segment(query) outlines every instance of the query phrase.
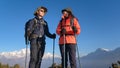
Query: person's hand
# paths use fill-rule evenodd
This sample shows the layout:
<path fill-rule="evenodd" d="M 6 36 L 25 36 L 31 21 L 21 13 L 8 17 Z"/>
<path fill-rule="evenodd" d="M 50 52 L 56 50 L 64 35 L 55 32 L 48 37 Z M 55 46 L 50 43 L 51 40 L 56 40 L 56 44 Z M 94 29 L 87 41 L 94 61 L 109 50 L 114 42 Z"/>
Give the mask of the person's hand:
<path fill-rule="evenodd" d="M 66 29 L 64 28 L 61 29 L 61 34 L 65 34 L 66 33 Z"/>
<path fill-rule="evenodd" d="M 52 35 L 54 40 L 56 38 L 56 34 L 55 33 Z"/>
<path fill-rule="evenodd" d="M 77 28 L 74 26 L 72 26 L 72 29 L 75 34 L 77 32 Z"/>

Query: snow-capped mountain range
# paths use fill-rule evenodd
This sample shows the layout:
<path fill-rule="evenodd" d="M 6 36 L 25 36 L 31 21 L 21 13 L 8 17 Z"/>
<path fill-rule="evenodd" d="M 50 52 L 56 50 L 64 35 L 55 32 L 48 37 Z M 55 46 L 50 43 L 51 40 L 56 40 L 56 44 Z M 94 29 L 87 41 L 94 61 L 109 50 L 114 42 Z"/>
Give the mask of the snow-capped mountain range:
<path fill-rule="evenodd" d="M 103 48 L 99 48 L 95 50 L 97 51 L 92 52 L 87 55 L 80 58 L 80 62 L 82 63 L 80 63 L 82 67 L 83 68 L 108 68 L 112 65 L 110 64 L 117 62 L 119 59 L 120 61 L 120 47 L 116 48 L 115 50 L 111 50 Z M 25 60 L 26 53 L 26 49 L 22 49 L 18 51 L 8 52 L 1 52 L 0 55 L 0 62 L 4 63 L 5 64 L 11 64 L 9 65 L 19 64 L 24 68 Z M 51 66 L 52 62 L 53 55 L 50 53 L 45 53 L 43 59 L 42 63 L 42 67 L 40 68 L 47 68 Z M 59 59 L 61 59 L 59 55 L 55 55 L 55 62 L 59 64 L 60 64 L 61 60 Z M 30 58 L 29 56 L 30 52 L 28 48 L 27 50 L 27 57 L 28 55 L 27 60 L 28 58 L 27 62 L 29 62 L 29 58 Z M 79 67 L 79 64 L 78 65 Z"/>
<path fill-rule="evenodd" d="M 21 49 L 21 50 L 9 52 L 1 52 L 0 55 L 0 62 L 5 63 L 3 64 L 8 64 L 12 66 L 15 64 L 19 64 L 19 65 L 23 67 L 21 68 L 24 68 L 25 64 L 26 50 L 26 49 Z M 52 65 L 52 60 L 53 54 L 49 53 L 45 53 L 43 59 L 42 63 L 43 61 L 42 66 L 42 68 L 47 68 Z M 30 57 L 29 54 L 30 56 L 30 51 L 31 50 L 27 49 L 27 66 L 28 65 Z M 56 60 L 55 60 L 58 64 L 59 61 L 57 60 L 61 58 L 60 57 L 59 55 L 54 55 L 54 56 Z M 47 64 L 47 65 L 46 66 L 46 64 Z"/>

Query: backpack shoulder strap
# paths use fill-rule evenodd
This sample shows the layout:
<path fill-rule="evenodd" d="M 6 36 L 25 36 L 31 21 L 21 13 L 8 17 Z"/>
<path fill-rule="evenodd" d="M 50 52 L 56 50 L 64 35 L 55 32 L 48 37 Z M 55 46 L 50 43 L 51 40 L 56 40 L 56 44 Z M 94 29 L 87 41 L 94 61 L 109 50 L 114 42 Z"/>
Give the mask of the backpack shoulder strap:
<path fill-rule="evenodd" d="M 34 25 L 38 24 L 37 23 L 37 19 L 35 18 L 32 20 L 34 21 Z"/>
<path fill-rule="evenodd" d="M 72 27 L 74 24 L 74 18 L 73 16 L 70 20 L 70 26 Z"/>
<path fill-rule="evenodd" d="M 34 22 L 32 31 L 33 29 L 34 31 L 35 27 L 37 27 L 37 22 L 38 22 L 36 18 L 33 18 L 33 22 Z"/>

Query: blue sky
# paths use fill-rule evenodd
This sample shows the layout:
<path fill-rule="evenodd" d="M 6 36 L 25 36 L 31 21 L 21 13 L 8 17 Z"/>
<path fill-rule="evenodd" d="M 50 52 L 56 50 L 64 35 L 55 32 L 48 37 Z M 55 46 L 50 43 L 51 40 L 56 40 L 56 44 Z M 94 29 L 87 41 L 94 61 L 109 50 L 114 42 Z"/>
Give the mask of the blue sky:
<path fill-rule="evenodd" d="M 77 38 L 78 42 L 79 50 L 81 54 L 86 54 L 95 50 L 98 48 L 103 48 L 114 49 L 118 47 L 120 47 L 120 0 L 75 0 L 77 1 L 69 0 L 0 0 L 0 42 L 0 52 L 6 52 L 10 51 L 19 50 L 25 48 L 24 35 L 24 26 L 27 20 L 28 20 L 34 17 L 34 15 L 33 14 L 37 7 L 42 6 L 44 6 L 48 8 L 48 12 L 45 16 L 44 18 L 48 23 L 49 27 L 49 31 L 52 33 L 55 33 L 58 23 L 61 18 L 61 10 L 67 7 L 73 8 L 72 9 L 73 13 L 79 20 L 79 21 L 81 28 L 81 33 Z M 52 52 L 53 40 L 48 38 L 46 40 L 47 44 L 46 45 L 46 52 Z M 58 39 L 58 34 L 55 43 L 55 53 L 59 54 Z"/>

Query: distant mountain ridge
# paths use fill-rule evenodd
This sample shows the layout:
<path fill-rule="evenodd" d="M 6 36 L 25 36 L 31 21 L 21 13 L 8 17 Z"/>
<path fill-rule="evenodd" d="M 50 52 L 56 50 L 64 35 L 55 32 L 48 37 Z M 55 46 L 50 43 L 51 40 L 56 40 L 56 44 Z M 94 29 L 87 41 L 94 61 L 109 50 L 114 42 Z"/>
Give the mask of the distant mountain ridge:
<path fill-rule="evenodd" d="M 97 51 L 92 52 L 87 55 L 80 58 L 80 63 L 81 61 L 82 68 L 109 68 L 110 65 L 118 60 L 120 60 L 120 47 L 117 48 L 113 50 L 106 49 L 104 48 L 99 48 L 95 50 Z M 22 65 L 20 66 L 24 67 L 25 57 L 26 53 L 26 49 L 22 49 L 18 51 L 8 52 L 1 52 L 0 55 L 0 62 L 4 63 L 8 63 L 8 64 L 12 65 L 16 63 Z M 48 68 L 52 63 L 52 57 L 53 57 L 51 53 L 45 53 L 42 63 L 42 68 Z M 61 60 L 59 59 L 61 59 L 59 55 L 55 55 L 55 62 L 59 64 L 60 64 Z M 29 58 L 29 56 L 30 52 L 28 48 L 28 63 L 29 61 L 30 56 Z"/>
<path fill-rule="evenodd" d="M 119 60 L 120 60 L 120 47 L 119 47 L 114 50 L 110 50 L 102 48 L 98 48 L 96 51 L 92 52 L 85 56 L 81 58 L 81 63 L 83 66 L 83 68 L 109 68 L 110 65 L 115 62 Z"/>

